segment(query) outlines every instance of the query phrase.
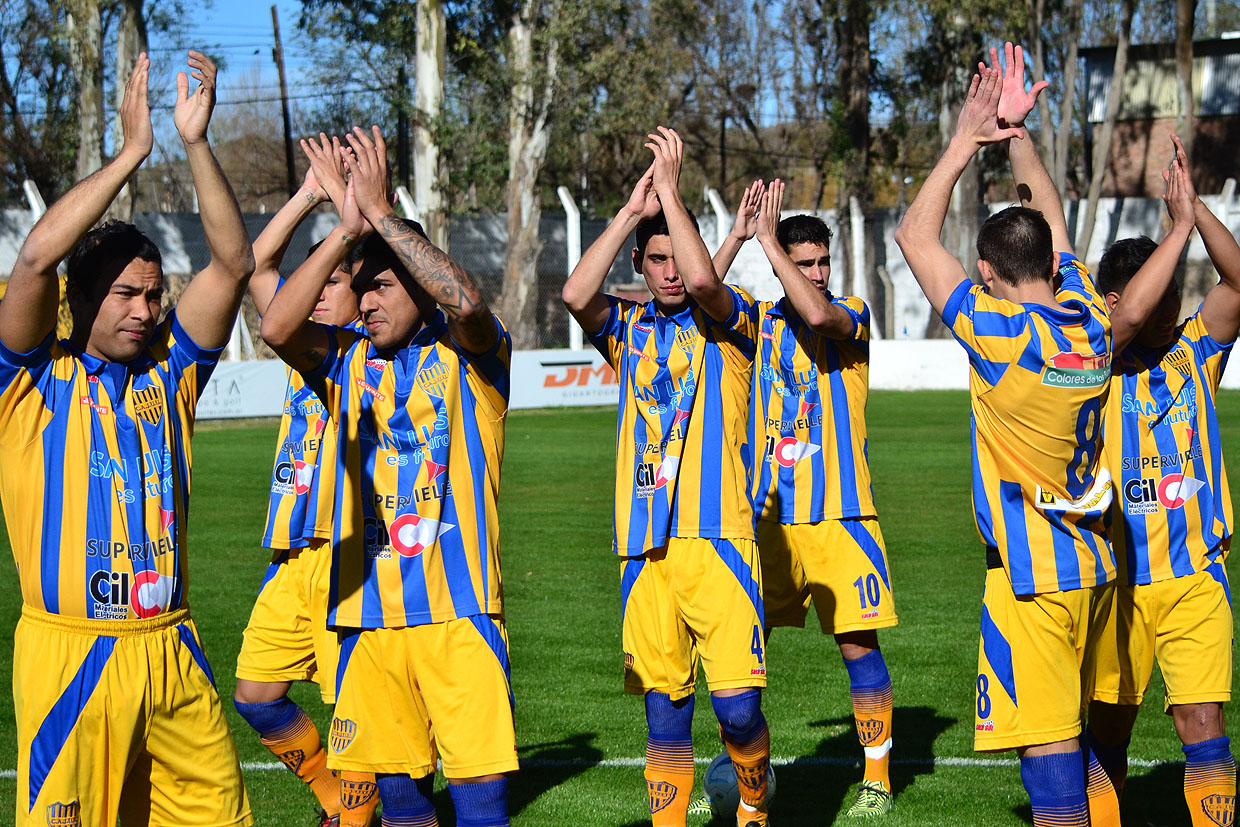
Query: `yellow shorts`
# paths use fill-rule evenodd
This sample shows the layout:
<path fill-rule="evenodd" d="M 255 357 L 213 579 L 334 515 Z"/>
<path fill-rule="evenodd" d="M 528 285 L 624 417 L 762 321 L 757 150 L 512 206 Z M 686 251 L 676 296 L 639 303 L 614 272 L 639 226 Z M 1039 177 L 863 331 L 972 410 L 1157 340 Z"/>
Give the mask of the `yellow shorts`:
<path fill-rule="evenodd" d="M 329 767 L 339 770 L 406 774 L 419 777 L 435 772 L 437 748 L 447 778 L 467 778 L 517 770 L 517 760 L 506 630 L 501 618 L 482 615 L 411 627 L 363 630 L 343 636 L 336 709 L 329 736 Z"/>
<path fill-rule="evenodd" d="M 975 701 L 975 751 L 992 751 L 1050 743 L 1076 737 L 1081 731 L 1081 670 L 1095 592 L 1106 586 L 1017 597 L 1013 592 L 1006 572 L 1000 567 L 987 572 L 982 614 Z"/>
<path fill-rule="evenodd" d="M 332 555 L 330 541 L 316 540 L 307 548 L 277 551 L 268 569 L 243 636 L 243 642 L 237 663 L 236 676 L 241 679 L 265 683 L 315 680 L 319 685 L 323 702 L 329 705 L 335 703 L 335 675 L 339 649 L 338 633 L 327 627 L 328 600 Z"/>
<path fill-rule="evenodd" d="M 1149 684 L 1156 658 L 1165 683 L 1164 705 L 1216 702 L 1225 702 L 1231 699 L 1233 620 L 1225 569 L 1218 559 L 1199 573 L 1138 586 L 1119 585 L 1096 607 L 1087 659 L 1089 665 L 1086 698 L 1113 704 L 1140 705 Z"/>
<path fill-rule="evenodd" d="M 15 634 L 13 677 L 15 711 L 18 724 L 17 823 L 21 827 L 78 827 L 82 825 L 146 825 L 153 827 L 253 825 L 235 746 L 195 626 L 184 609 L 143 621 L 110 623 L 55 616 L 25 606 Z"/>
<path fill-rule="evenodd" d="M 651 690 L 669 694 L 674 701 L 694 693 L 699 658 L 705 670 L 710 691 L 766 686 L 766 672 L 760 564 L 756 542 L 746 539 L 671 538 L 665 547 L 622 561 L 622 643 L 624 652 L 626 693 L 643 694 Z"/>
<path fill-rule="evenodd" d="M 757 523 L 766 627 L 803 626 L 812 599 L 823 634 L 832 634 L 894 626 L 898 621 L 894 604 L 884 542 L 876 519 L 828 520 L 804 524 L 784 524 L 762 520 Z"/>

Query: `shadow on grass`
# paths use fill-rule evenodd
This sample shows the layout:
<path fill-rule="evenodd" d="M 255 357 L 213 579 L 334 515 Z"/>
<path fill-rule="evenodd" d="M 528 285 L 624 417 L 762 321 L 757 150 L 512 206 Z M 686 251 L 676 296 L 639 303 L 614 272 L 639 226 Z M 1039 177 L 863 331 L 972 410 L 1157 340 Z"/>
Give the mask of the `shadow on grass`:
<path fill-rule="evenodd" d="M 812 753 L 776 767 L 777 791 L 771 807 L 771 820 L 781 825 L 815 825 L 830 821 L 843 806 L 850 790 L 862 777 L 863 755 L 851 716 L 811 722 L 810 726 L 832 733 L 822 739 Z M 941 715 L 938 710 L 924 706 L 906 707 L 896 706 L 893 715 L 893 760 L 890 772 L 895 800 L 916 782 L 918 777 L 934 772 L 933 745 L 937 737 L 958 721 L 954 718 Z M 711 827 L 734 824 L 731 818 L 717 818 L 710 822 Z"/>
<path fill-rule="evenodd" d="M 557 741 L 522 746 L 520 750 L 521 768 L 510 785 L 509 802 L 509 811 L 514 817 L 543 793 L 590 769 L 603 759 L 603 752 L 592 744 L 597 737 L 597 733 L 579 733 Z"/>

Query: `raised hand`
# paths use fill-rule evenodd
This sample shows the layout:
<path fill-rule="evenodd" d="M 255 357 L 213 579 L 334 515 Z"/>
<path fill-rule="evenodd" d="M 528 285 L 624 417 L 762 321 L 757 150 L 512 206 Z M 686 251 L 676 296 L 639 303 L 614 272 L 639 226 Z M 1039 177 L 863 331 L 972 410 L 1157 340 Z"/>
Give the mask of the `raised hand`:
<path fill-rule="evenodd" d="M 1039 93 L 1048 87 L 1049 83 L 1044 80 L 1036 83 L 1027 91 L 1025 87 L 1025 65 L 1022 47 L 1009 41 L 1004 43 L 1004 61 L 1002 69 L 1001 95 L 998 107 L 997 118 L 1001 127 L 1020 127 L 1035 106 Z M 999 71 L 998 51 L 991 47 L 990 51 L 991 69 Z"/>
<path fill-rule="evenodd" d="M 174 111 L 174 124 L 183 141 L 189 145 L 206 141 L 207 130 L 216 99 L 217 67 L 203 52 L 189 50 L 187 63 L 191 70 L 190 75 L 200 83 L 191 95 L 189 88 L 189 79 L 184 71 L 177 74 L 177 95 Z"/>
<path fill-rule="evenodd" d="M 350 174 L 350 180 L 357 206 L 372 225 L 391 210 L 391 203 L 388 191 L 386 153 L 386 146 L 378 126 L 373 126 L 372 130 L 373 140 L 361 127 L 356 127 L 345 136 L 350 149 L 342 151 L 341 156 Z"/>
<path fill-rule="evenodd" d="M 140 54 L 127 81 L 119 115 L 124 136 L 122 150 L 136 154 L 144 158 L 149 155 L 153 147 L 153 133 L 148 98 L 148 87 L 150 60 L 145 52 Z"/>
<path fill-rule="evenodd" d="M 312 137 L 300 141 L 300 145 L 310 164 L 308 176 L 313 175 L 318 187 L 324 192 L 326 198 L 330 199 L 339 214 L 342 210 L 346 183 L 346 170 L 342 160 L 338 138 L 329 139 L 324 133 L 320 133 L 318 141 Z"/>
<path fill-rule="evenodd" d="M 645 146 L 654 153 L 653 172 L 653 182 L 655 190 L 662 198 L 679 197 L 678 183 L 683 157 L 683 141 L 675 131 L 659 125 L 656 132 L 648 134 Z"/>
<path fill-rule="evenodd" d="M 1022 129 L 1014 127 L 1003 128 L 998 124 L 997 115 L 1001 92 L 1001 79 L 999 70 L 979 64 L 978 73 L 973 76 L 966 100 L 959 114 L 956 137 L 969 141 L 979 146 L 994 143 L 1011 138 L 1022 138 Z"/>
<path fill-rule="evenodd" d="M 661 208 L 653 183 L 654 168 L 653 164 L 645 172 L 635 186 L 624 208 L 627 212 L 641 220 L 649 219 L 657 215 Z"/>
<path fill-rule="evenodd" d="M 762 180 L 755 180 L 745 191 L 738 207 L 735 221 L 730 235 L 743 242 L 753 238 L 757 232 L 759 224 L 758 213 L 766 188 Z"/>
<path fill-rule="evenodd" d="M 756 233 L 760 242 L 765 248 L 770 242 L 778 243 L 777 236 L 781 213 L 784 184 L 781 179 L 775 179 L 766 190 L 761 199 L 761 209 L 756 222 Z"/>
<path fill-rule="evenodd" d="M 1168 168 L 1162 172 L 1166 187 L 1163 199 L 1173 225 L 1192 226 L 1196 222 L 1194 210 L 1197 196 L 1188 169 L 1187 157 L 1182 145 L 1177 136 L 1172 135 L 1172 141 L 1175 147 L 1175 156 Z"/>

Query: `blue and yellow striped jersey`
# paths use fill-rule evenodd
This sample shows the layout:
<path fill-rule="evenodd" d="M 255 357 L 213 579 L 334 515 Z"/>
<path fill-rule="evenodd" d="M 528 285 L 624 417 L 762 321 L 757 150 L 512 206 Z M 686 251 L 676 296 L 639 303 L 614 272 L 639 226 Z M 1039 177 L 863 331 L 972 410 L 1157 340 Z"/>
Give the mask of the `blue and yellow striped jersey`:
<path fill-rule="evenodd" d="M 854 322 L 851 337 L 838 341 L 811 331 L 785 300 L 758 304 L 762 315 L 751 412 L 751 443 L 762 452 L 754 477 L 754 506 L 759 519 L 785 523 L 808 523 L 828 519 L 875 517 L 867 452 L 866 409 L 868 391 L 870 316 L 864 301 L 854 297 L 831 297 L 831 303 L 846 310 Z"/>
<path fill-rule="evenodd" d="M 266 525 L 262 541 L 264 547 L 274 549 L 302 548 L 314 539 L 331 540 L 336 475 L 335 466 L 336 430 L 327 427 L 329 417 L 326 407 L 299 373 L 289 369 L 271 482 Z M 359 322 L 345 328 L 364 335 L 366 330 Z"/>
<path fill-rule="evenodd" d="M 963 280 L 946 303 L 941 317 L 969 355 L 973 457 L 973 499 L 977 529 L 985 545 L 998 551 L 1016 594 L 1029 594 L 1089 587 L 1114 579 L 1114 561 L 1103 524 L 1114 493 L 1110 475 L 1101 463 L 1101 419 L 1110 386 L 1110 325 L 1105 306 L 1082 263 L 1060 253 L 1056 300 L 1067 309 L 1009 302 L 989 295 L 982 287 Z"/>
<path fill-rule="evenodd" d="M 1198 313 L 1185 322 L 1170 345 L 1157 350 L 1131 345 L 1121 354 L 1114 376 L 1104 423 L 1106 463 L 1118 487 L 1113 507 L 1112 536 L 1119 578 L 1130 585 L 1144 584 L 1201 572 L 1220 550 L 1225 555 L 1231 534 L 1232 506 L 1222 452 L 1215 397 L 1233 343 L 1222 344 L 1210 338 Z"/>
<path fill-rule="evenodd" d="M 476 615 L 503 613 L 497 505 L 509 393 L 511 339 L 497 318 L 500 336 L 493 351 L 476 356 L 452 343 L 444 316 L 438 312 L 416 335 L 411 345 L 387 358 L 375 351 L 367 337 L 336 329 L 326 361 L 306 379 L 320 394 L 339 433 L 332 574 L 329 625 L 358 628 L 405 627 Z"/>
<path fill-rule="evenodd" d="M 188 583 L 184 553 L 190 489 L 191 439 L 197 400 L 222 351 L 197 348 L 172 315 L 157 327 L 144 354 L 130 363 L 111 363 L 77 351 L 67 341 L 53 342 L 52 336 L 30 354 L 16 354 L 0 345 L 0 493 L 25 605 L 53 614 L 113 622 L 148 618 L 185 606 Z"/>
<path fill-rule="evenodd" d="M 756 348 L 757 306 L 744 291 L 729 285 L 735 303 L 730 320 L 718 324 L 693 302 L 671 317 L 657 313 L 653 302 L 642 304 L 607 296 L 611 309 L 602 329 L 589 338 L 615 371 L 621 391 L 618 417 L 614 533 L 614 549 L 622 556 L 636 556 L 665 545 L 669 537 L 696 538 L 754 538 L 749 486 L 754 457 L 747 436 L 749 390 Z"/>

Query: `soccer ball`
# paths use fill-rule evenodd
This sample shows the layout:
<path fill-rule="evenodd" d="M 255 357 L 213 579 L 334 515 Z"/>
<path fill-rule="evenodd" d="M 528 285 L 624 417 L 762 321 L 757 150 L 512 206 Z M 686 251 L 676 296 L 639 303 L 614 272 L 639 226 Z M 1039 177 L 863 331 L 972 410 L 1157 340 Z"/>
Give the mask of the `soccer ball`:
<path fill-rule="evenodd" d="M 703 790 L 709 801 L 714 818 L 734 818 L 740 803 L 740 794 L 734 768 L 729 755 L 725 752 L 711 761 L 703 777 Z M 776 786 L 773 767 L 768 766 L 766 799 L 768 803 L 774 798 Z"/>

